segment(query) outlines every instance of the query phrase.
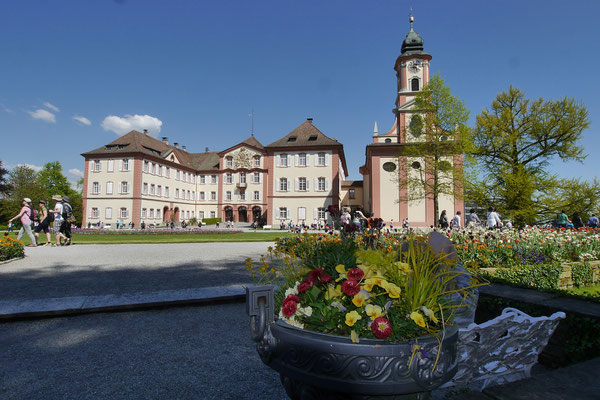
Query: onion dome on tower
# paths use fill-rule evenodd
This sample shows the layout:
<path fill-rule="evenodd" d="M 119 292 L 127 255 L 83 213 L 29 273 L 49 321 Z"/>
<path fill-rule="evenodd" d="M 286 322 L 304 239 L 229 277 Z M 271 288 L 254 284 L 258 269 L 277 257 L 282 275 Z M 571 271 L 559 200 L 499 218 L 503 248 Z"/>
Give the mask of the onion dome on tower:
<path fill-rule="evenodd" d="M 401 52 L 401 56 L 405 56 L 419 54 L 428 55 L 424 50 L 424 41 L 420 35 L 413 29 L 414 17 L 410 14 L 410 30 L 402 43 Z"/>

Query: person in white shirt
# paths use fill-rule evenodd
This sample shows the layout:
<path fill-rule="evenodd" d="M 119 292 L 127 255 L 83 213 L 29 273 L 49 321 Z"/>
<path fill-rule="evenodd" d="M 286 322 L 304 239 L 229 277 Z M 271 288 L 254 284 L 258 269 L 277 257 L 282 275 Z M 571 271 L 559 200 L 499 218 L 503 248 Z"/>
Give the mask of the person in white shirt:
<path fill-rule="evenodd" d="M 54 214 L 53 231 L 57 240 L 53 246 L 58 246 L 62 245 L 61 238 L 66 240 L 66 238 L 60 231 L 63 222 L 62 211 L 63 213 L 62 196 L 58 195 L 53 195 L 52 200 L 56 201 L 55 207 L 52 211 Z"/>
<path fill-rule="evenodd" d="M 503 225 L 498 214 L 493 207 L 489 207 L 488 210 L 487 221 L 486 226 L 487 224 L 488 229 L 494 229 L 499 228 Z"/>
<path fill-rule="evenodd" d="M 461 226 L 461 219 L 460 214 L 461 216 L 461 211 L 457 211 L 455 216 L 452 218 L 451 223 L 451 228 L 455 229 L 456 228 L 460 228 Z"/>

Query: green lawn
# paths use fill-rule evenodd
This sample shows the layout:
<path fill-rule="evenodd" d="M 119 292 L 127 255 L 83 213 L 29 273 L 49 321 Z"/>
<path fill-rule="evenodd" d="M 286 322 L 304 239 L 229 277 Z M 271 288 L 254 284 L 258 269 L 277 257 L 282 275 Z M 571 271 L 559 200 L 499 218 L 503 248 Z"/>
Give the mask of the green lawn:
<path fill-rule="evenodd" d="M 282 237 L 294 237 L 296 234 L 288 232 L 243 232 L 241 233 L 208 233 L 204 234 L 184 233 L 165 234 L 161 235 L 133 234 L 121 235 L 123 234 L 73 234 L 73 244 L 125 244 L 129 243 L 138 244 L 167 243 L 194 243 L 217 242 L 270 242 Z M 26 233 L 21 239 L 26 245 L 32 243 Z M 46 240 L 45 234 L 40 234 L 40 244 L 44 244 Z M 12 233 L 11 237 L 16 238 L 16 234 Z"/>

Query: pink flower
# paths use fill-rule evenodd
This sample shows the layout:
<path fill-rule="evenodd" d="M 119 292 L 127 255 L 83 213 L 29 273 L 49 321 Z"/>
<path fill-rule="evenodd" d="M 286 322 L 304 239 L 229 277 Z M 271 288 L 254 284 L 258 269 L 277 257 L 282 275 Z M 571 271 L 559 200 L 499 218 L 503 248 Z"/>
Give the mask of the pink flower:
<path fill-rule="evenodd" d="M 364 272 L 359 268 L 354 268 L 349 270 L 347 275 L 350 280 L 360 281 L 364 276 Z"/>
<path fill-rule="evenodd" d="M 294 294 L 290 294 L 284 299 L 282 304 L 284 304 L 289 301 L 293 301 L 297 303 L 301 302 L 298 296 Z"/>
<path fill-rule="evenodd" d="M 371 328 L 373 333 L 377 338 L 384 339 L 388 337 L 392 333 L 392 329 L 391 324 L 385 317 L 379 317 L 372 321 Z"/>
<path fill-rule="evenodd" d="M 322 283 L 326 283 L 330 281 L 332 278 L 331 276 L 327 274 L 323 274 L 319 279 Z"/>
<path fill-rule="evenodd" d="M 324 270 L 321 268 L 317 268 L 310 272 L 309 276 L 312 281 L 316 281 L 317 280 L 324 274 Z"/>
<path fill-rule="evenodd" d="M 298 291 L 299 293 L 303 293 L 309 289 L 313 286 L 313 282 L 308 280 L 304 280 L 298 287 Z"/>
<path fill-rule="evenodd" d="M 288 301 L 282 304 L 282 314 L 286 317 L 290 317 L 296 313 L 298 304 L 294 301 Z"/>

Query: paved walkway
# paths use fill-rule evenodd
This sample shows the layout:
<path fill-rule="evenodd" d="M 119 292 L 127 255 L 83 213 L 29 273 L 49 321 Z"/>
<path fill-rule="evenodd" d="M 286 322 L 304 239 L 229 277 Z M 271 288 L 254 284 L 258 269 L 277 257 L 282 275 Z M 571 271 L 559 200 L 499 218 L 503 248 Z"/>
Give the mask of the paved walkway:
<path fill-rule="evenodd" d="M 248 257 L 258 259 L 272 243 L 260 242 L 256 243 L 218 243 L 92 245 L 55 248 L 48 247 L 26 248 L 26 257 L 0 266 L 0 301 L 15 300 L 27 300 L 84 296 L 114 295 L 246 284 L 252 282 L 243 262 Z"/>

